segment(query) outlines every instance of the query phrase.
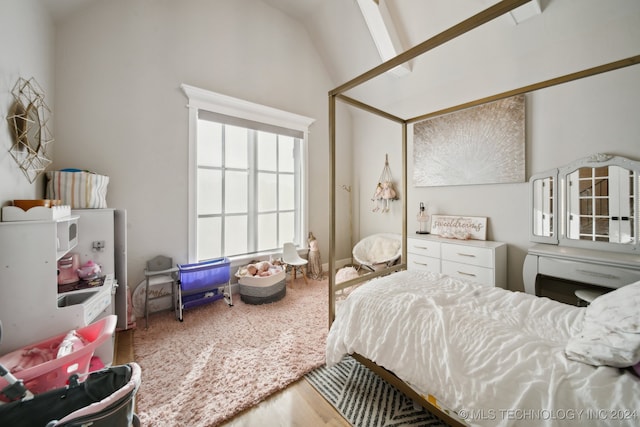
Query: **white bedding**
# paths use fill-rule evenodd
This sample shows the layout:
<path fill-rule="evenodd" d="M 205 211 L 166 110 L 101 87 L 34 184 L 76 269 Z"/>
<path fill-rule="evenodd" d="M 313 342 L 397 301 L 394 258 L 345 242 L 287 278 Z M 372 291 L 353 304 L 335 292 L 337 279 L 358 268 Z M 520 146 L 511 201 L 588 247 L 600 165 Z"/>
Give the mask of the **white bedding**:
<path fill-rule="evenodd" d="M 327 363 L 330 367 L 347 354 L 358 353 L 391 371 L 425 396 L 431 394 L 471 425 L 485 426 L 530 425 L 598 425 L 629 426 L 640 425 L 640 379 L 628 370 L 608 367 L 596 367 L 567 359 L 564 351 L 568 339 L 581 329 L 585 309 L 522 293 L 481 286 L 445 276 L 426 272 L 404 271 L 370 281 L 352 292 L 339 307 L 327 338 Z"/>

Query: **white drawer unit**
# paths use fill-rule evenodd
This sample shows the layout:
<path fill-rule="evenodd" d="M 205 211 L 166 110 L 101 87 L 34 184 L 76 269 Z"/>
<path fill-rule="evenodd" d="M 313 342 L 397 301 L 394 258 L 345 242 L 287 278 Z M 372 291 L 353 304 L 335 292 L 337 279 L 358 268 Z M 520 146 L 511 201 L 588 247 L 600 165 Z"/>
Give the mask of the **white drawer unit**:
<path fill-rule="evenodd" d="M 422 270 L 437 273 L 441 273 L 440 258 L 436 258 L 425 256 L 420 254 L 412 253 L 407 254 L 408 259 L 408 263 L 407 268 L 409 269 Z"/>
<path fill-rule="evenodd" d="M 523 267 L 523 276 L 525 291 L 535 295 L 541 295 L 537 279 L 538 275 L 569 280 L 573 282 L 604 287 L 614 289 L 633 283 L 640 280 L 640 255 L 632 253 L 622 253 L 544 244 L 538 244 L 529 249 Z"/>
<path fill-rule="evenodd" d="M 449 261 L 442 259 L 442 273 L 447 275 L 480 283 L 489 286 L 495 286 L 494 270 L 493 268 L 489 268 Z"/>
<path fill-rule="evenodd" d="M 440 242 L 429 240 L 422 238 L 407 238 L 407 252 L 411 254 L 417 254 L 423 256 L 431 257 L 439 259 L 440 257 L 440 250 L 441 246 Z"/>
<path fill-rule="evenodd" d="M 489 286 L 495 286 L 506 288 L 507 264 L 507 247 L 505 243 L 489 241 L 447 239 L 431 235 L 426 236 L 414 237 L 407 238 L 408 269 L 415 269 L 441 273 L 477 282 Z"/>
<path fill-rule="evenodd" d="M 442 243 L 441 246 L 441 259 L 454 262 L 490 268 L 494 268 L 493 264 L 494 252 L 492 248 L 477 247 L 473 246 L 456 244 Z"/>
<path fill-rule="evenodd" d="M 593 263 L 571 260 L 548 258 L 539 258 L 539 270 L 550 277 L 556 277 L 584 283 L 613 288 L 618 288 L 640 280 L 640 271 L 627 268 L 617 267 L 606 265 L 597 265 Z"/>
<path fill-rule="evenodd" d="M 437 273 L 441 273 L 440 256 L 440 243 L 438 242 L 424 239 L 414 238 L 407 238 L 407 259 L 408 269 L 412 269 L 428 271 Z"/>

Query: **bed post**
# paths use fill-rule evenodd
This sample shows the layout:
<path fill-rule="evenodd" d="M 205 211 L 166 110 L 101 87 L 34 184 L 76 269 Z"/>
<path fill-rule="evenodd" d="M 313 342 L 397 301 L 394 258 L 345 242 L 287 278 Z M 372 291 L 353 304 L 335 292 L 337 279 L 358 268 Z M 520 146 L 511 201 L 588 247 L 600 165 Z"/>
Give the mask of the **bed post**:
<path fill-rule="evenodd" d="M 336 96 L 333 94 L 329 94 L 329 162 L 330 166 L 329 175 L 330 201 L 329 232 L 329 248 L 328 271 L 328 279 L 329 307 L 328 326 L 330 327 L 335 317 L 335 220 L 335 205 L 336 173 L 335 156 L 336 122 Z"/>
<path fill-rule="evenodd" d="M 407 157 L 407 122 L 405 119 L 402 123 L 402 150 L 401 148 L 402 156 L 402 200 L 402 254 L 401 263 L 406 265 L 408 264 L 407 255 L 407 232 L 408 198 L 408 188 Z"/>

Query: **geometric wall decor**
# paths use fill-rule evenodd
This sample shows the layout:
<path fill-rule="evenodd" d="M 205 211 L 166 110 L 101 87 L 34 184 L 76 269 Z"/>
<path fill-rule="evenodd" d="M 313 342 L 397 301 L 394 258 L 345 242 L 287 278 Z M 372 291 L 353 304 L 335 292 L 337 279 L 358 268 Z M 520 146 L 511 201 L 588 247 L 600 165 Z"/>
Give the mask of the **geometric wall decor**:
<path fill-rule="evenodd" d="M 9 151 L 12 156 L 31 184 L 32 184 L 51 162 L 47 152 L 48 145 L 53 141 L 48 126 L 48 121 L 51 113 L 44 100 L 44 93 L 34 78 L 27 80 L 19 78 L 12 91 L 14 98 L 13 108 L 7 118 L 14 141 Z"/>

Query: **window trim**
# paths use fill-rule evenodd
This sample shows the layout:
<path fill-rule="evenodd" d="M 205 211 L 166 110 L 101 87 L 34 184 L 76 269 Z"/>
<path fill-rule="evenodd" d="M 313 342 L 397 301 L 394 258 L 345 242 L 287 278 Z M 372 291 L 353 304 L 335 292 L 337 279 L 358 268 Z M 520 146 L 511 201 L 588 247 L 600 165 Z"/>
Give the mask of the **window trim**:
<path fill-rule="evenodd" d="M 303 133 L 301 140 L 301 160 L 303 173 L 301 177 L 301 230 L 300 241 L 294 243 L 303 247 L 308 230 L 308 141 L 309 127 L 316 120 L 311 118 L 236 98 L 188 85 L 183 83 L 181 87 L 188 99 L 189 119 L 188 129 L 189 157 L 188 180 L 188 257 L 189 263 L 197 262 L 197 133 L 198 111 L 203 110 L 211 112 L 295 130 Z"/>

